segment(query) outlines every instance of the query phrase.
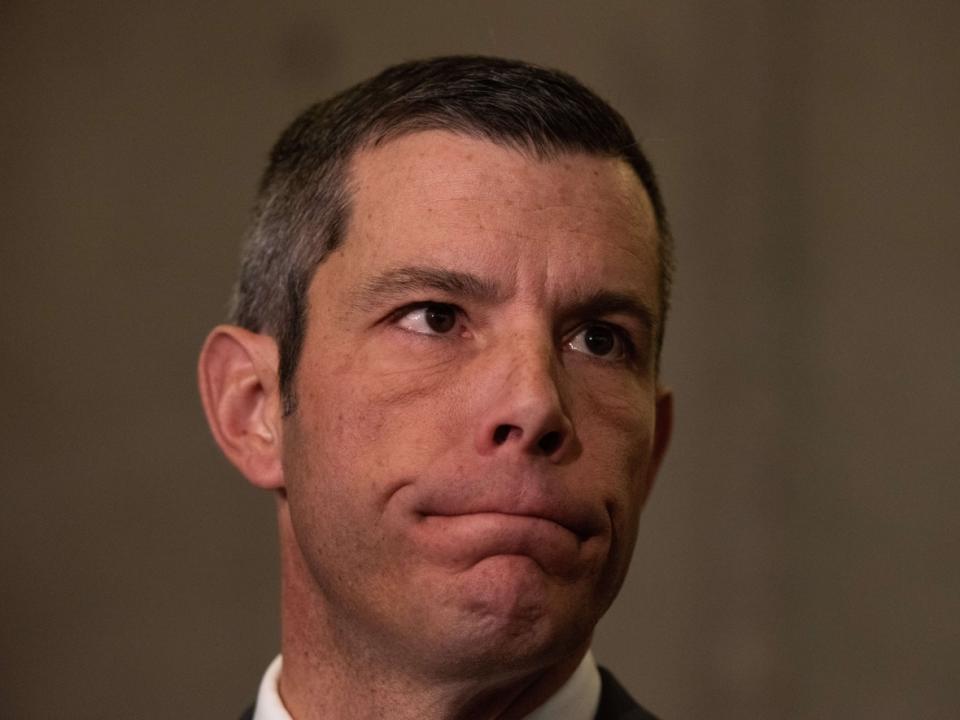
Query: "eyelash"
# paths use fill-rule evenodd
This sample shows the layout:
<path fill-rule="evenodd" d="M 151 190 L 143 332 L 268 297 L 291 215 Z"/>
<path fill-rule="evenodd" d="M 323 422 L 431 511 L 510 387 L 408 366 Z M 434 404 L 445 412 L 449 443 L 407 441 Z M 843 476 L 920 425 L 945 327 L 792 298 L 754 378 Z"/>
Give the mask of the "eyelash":
<path fill-rule="evenodd" d="M 411 303 L 403 306 L 393 311 L 387 316 L 386 321 L 392 324 L 395 324 L 404 317 L 417 310 L 421 310 L 431 307 L 442 307 L 452 309 L 459 319 L 468 319 L 466 312 L 461 308 L 453 303 L 437 301 L 427 300 Z"/>
<path fill-rule="evenodd" d="M 607 322 L 594 320 L 582 323 L 561 343 L 565 346 L 569 345 L 573 338 L 588 328 L 598 326 L 606 328 L 613 332 L 621 346 L 622 357 L 616 360 L 604 360 L 602 356 L 595 355 L 588 353 L 581 353 L 591 360 L 612 365 L 617 362 L 635 363 L 638 355 L 636 344 L 628 331 L 618 325 Z M 458 322 L 468 319 L 466 312 L 460 307 L 453 303 L 431 300 L 424 300 L 405 305 L 392 312 L 386 319 L 390 324 L 395 325 L 406 316 L 415 311 L 433 307 L 442 307 L 452 309 L 458 318 Z M 445 338 L 449 333 L 428 334 L 424 333 L 413 333 L 430 338 Z"/>
<path fill-rule="evenodd" d="M 605 360 L 603 356 L 583 352 L 589 359 L 608 364 L 622 362 L 634 363 L 638 356 L 636 345 L 629 332 L 617 325 L 602 321 L 589 321 L 581 324 L 569 337 L 565 344 L 569 344 L 575 337 L 591 327 L 604 327 L 613 333 L 620 345 L 621 357 L 615 360 Z"/>

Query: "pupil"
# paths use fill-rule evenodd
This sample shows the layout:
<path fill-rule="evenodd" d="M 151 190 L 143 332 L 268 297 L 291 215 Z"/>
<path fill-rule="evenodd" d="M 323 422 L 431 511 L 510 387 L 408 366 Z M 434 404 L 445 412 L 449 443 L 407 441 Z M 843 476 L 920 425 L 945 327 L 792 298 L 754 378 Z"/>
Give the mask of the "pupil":
<path fill-rule="evenodd" d="M 437 305 L 427 307 L 425 318 L 428 325 L 434 332 L 445 333 L 453 328 L 455 321 L 454 313 L 449 306 Z"/>
<path fill-rule="evenodd" d="M 595 326 L 588 329 L 585 336 L 585 343 L 590 352 L 596 355 L 607 355 L 614 349 L 614 339 L 612 331 L 608 328 L 601 326 Z"/>

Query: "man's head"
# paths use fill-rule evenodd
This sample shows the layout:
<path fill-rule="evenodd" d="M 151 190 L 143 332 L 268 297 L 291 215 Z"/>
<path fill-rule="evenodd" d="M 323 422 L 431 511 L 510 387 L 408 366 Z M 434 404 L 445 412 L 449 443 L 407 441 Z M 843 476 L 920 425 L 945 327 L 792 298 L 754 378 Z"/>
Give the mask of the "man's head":
<path fill-rule="evenodd" d="M 350 220 L 352 205 L 347 166 L 357 152 L 412 132 L 437 128 L 485 140 L 543 159 L 570 152 L 622 159 L 630 166 L 645 189 L 653 209 L 658 234 L 657 259 L 659 271 L 657 349 L 661 346 L 669 301 L 673 263 L 672 240 L 655 174 L 625 120 L 608 104 L 570 75 L 516 61 L 485 57 L 445 57 L 393 66 L 380 74 L 306 110 L 285 131 L 272 150 L 269 165 L 261 180 L 256 209 L 232 305 L 232 320 L 241 327 L 276 336 L 280 351 L 280 380 L 286 413 L 291 411 L 296 401 L 290 387 L 297 367 L 307 311 L 306 289 L 315 269 L 343 240 Z"/>
<path fill-rule="evenodd" d="M 295 687 L 321 668 L 362 659 L 355 672 L 386 667 L 420 677 L 480 678 L 498 683 L 579 657 L 626 574 L 642 508 L 665 450 L 671 426 L 671 397 L 658 383 L 657 364 L 669 283 L 669 248 L 662 206 L 649 168 L 620 116 L 568 76 L 501 60 L 454 58 L 401 66 L 308 111 L 283 135 L 271 158 L 237 297 L 236 326 L 222 326 L 211 333 L 201 357 L 200 378 L 205 407 L 218 444 L 254 485 L 276 491 L 283 566 L 284 674 Z"/>

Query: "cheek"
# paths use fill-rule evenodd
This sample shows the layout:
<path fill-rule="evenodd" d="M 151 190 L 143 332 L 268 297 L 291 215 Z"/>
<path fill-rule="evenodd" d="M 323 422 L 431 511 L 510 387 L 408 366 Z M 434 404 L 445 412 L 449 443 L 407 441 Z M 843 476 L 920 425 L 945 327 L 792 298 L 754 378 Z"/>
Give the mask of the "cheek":
<path fill-rule="evenodd" d="M 406 458 L 424 453 L 444 439 L 448 445 L 454 429 L 459 426 L 463 403 L 463 384 L 454 363 L 445 359 L 416 362 L 406 354 L 367 353 L 351 354 L 337 364 L 309 362 L 302 365 L 298 386 L 298 413 L 329 462 L 349 465 L 348 472 L 363 467 L 376 475 L 404 465 Z"/>
<path fill-rule="evenodd" d="M 624 403 L 622 401 L 602 404 L 594 408 L 589 440 L 593 445 L 597 454 L 594 464 L 610 484 L 606 489 L 605 500 L 611 523 L 611 533 L 609 553 L 605 566 L 604 579 L 597 591 L 610 601 L 616 594 L 626 575 L 636 540 L 640 516 L 650 490 L 650 463 L 652 454 L 654 416 L 651 403 L 639 397 L 629 404 Z"/>
<path fill-rule="evenodd" d="M 343 363 L 325 375 L 316 363 L 302 363 L 298 380 L 298 409 L 287 422 L 291 432 L 285 434 L 285 465 L 287 488 L 295 530 L 307 548 L 315 574 L 344 561 L 338 554 L 348 547 L 351 563 L 381 567 L 377 572 L 388 572 L 382 565 L 384 547 L 397 547 L 404 539 L 393 532 L 395 525 L 384 520 L 391 496 L 398 487 L 426 471 L 451 449 L 451 437 L 462 435 L 455 419 L 457 397 L 448 370 L 439 367 L 416 371 L 372 372 L 370 365 L 359 362 Z M 330 548 L 341 548 L 336 556 L 330 555 Z"/>
<path fill-rule="evenodd" d="M 577 428 L 589 465 L 597 470 L 596 476 L 607 481 L 606 496 L 612 519 L 620 532 L 635 524 L 650 489 L 650 463 L 652 458 L 655 422 L 655 406 L 652 396 L 641 383 L 621 384 L 615 387 L 594 383 L 576 394 L 574 400 L 578 417 Z"/>
<path fill-rule="evenodd" d="M 643 473 L 652 453 L 655 423 L 655 392 L 653 387 L 643 379 L 617 379 L 591 378 L 591 382 L 580 382 L 575 385 L 573 396 L 577 414 L 582 417 L 582 425 L 589 427 L 590 440 L 604 447 L 609 455 L 621 461 L 620 471 L 628 475 Z"/>

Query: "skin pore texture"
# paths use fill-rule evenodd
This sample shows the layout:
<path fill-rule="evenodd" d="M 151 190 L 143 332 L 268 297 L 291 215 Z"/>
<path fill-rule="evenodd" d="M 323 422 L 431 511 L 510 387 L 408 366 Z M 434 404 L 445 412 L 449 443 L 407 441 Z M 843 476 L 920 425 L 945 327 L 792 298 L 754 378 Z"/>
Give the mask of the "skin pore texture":
<path fill-rule="evenodd" d="M 281 420 L 274 340 L 224 325 L 213 333 L 205 353 L 251 358 L 249 374 L 224 370 L 246 404 L 214 431 L 223 447 L 234 436 L 253 436 L 226 451 L 255 485 L 276 491 L 282 562 L 282 698 L 294 718 L 519 718 L 540 704 L 569 677 L 588 648 L 594 625 L 613 600 L 628 569 L 639 517 L 669 438 L 673 402 L 656 378 L 657 236 L 649 199 L 624 161 L 571 153 L 544 160 L 482 140 L 429 130 L 395 138 L 358 154 L 350 166 L 351 210 L 344 243 L 317 268 L 309 289 L 305 338 L 294 384 L 298 409 Z M 227 405 L 205 391 L 207 407 Z"/>

